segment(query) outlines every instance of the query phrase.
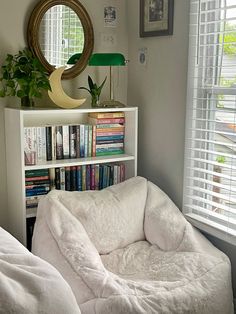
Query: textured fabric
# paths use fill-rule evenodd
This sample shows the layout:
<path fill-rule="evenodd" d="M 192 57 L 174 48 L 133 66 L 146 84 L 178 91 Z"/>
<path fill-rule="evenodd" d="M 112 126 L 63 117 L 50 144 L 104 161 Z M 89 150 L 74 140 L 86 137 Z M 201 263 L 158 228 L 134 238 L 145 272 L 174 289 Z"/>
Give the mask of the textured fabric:
<path fill-rule="evenodd" d="M 57 314 L 81 314 L 74 295 L 70 287 L 55 268 L 48 263 L 30 253 L 27 249 L 20 244 L 17 240 L 0 227 L 0 314 Z"/>
<path fill-rule="evenodd" d="M 232 301 L 231 272 L 229 259 L 214 247 L 194 228 L 187 222 L 180 212 L 163 192 L 144 178 L 136 177 L 118 185 L 103 190 L 99 192 L 67 192 L 53 191 L 40 201 L 33 240 L 33 251 L 38 255 L 47 260 L 53 261 L 53 265 L 63 270 L 80 306 L 81 312 L 86 314 L 153 313 L 165 313 L 178 314 L 190 313 L 213 314 L 233 314 Z M 132 201 L 136 208 L 144 231 L 147 238 L 142 239 L 142 234 L 131 224 L 135 223 L 136 217 L 130 220 L 130 229 L 135 231 L 137 240 L 125 245 L 123 240 L 118 242 L 118 247 L 106 254 L 99 254 L 97 246 L 100 240 L 95 238 L 101 236 L 103 226 L 108 237 L 110 233 L 109 225 L 113 225 L 116 218 L 120 227 L 118 237 L 122 240 L 127 229 L 122 227 L 121 220 L 131 216 L 122 210 L 119 218 L 116 212 L 110 210 L 108 215 L 98 213 L 111 205 L 110 198 L 111 190 L 119 202 L 117 191 L 122 191 L 122 197 L 127 203 L 126 211 L 133 210 Z M 97 221 L 95 210 L 87 232 L 88 225 L 87 220 L 91 218 L 91 209 L 101 201 L 101 194 L 103 203 L 102 208 L 98 206 Z M 52 238 L 55 245 L 53 250 L 46 249 L 43 239 Z M 102 238 L 110 248 L 117 246 L 113 244 L 115 236 L 112 234 L 110 247 L 108 238 Z M 61 260 L 52 259 L 56 249 L 65 262 L 63 266 Z M 141 202 L 145 200 L 143 216 L 141 216 Z M 132 189 L 137 193 L 131 193 Z M 83 291 L 82 295 L 77 291 Z M 118 231 L 116 227 L 114 233 Z M 79 212 L 82 207 L 82 213 Z"/>
<path fill-rule="evenodd" d="M 127 181 L 120 185 L 112 186 L 106 189 L 99 191 L 95 191 L 75 192 L 71 193 L 55 190 L 50 193 L 50 198 L 57 200 L 67 208 L 83 225 L 88 235 L 100 254 L 106 254 L 118 248 L 122 248 L 129 244 L 139 240 L 144 240 L 143 222 L 147 191 L 147 186 L 145 181 L 138 177 L 134 186 Z"/>

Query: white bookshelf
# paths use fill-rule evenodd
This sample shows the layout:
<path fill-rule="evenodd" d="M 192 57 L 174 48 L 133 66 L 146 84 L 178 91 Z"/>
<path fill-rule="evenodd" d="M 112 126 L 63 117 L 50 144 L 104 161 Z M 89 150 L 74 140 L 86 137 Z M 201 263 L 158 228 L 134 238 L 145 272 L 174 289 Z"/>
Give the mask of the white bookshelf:
<path fill-rule="evenodd" d="M 138 123 L 138 111 L 137 107 L 126 107 L 124 108 L 112 108 L 94 109 L 90 108 L 86 109 L 42 109 L 38 108 L 28 109 L 5 108 L 5 123 L 6 145 L 7 175 L 7 188 L 8 208 L 9 230 L 19 241 L 25 245 L 27 244 L 26 233 L 26 222 L 27 218 L 36 216 L 35 210 L 26 213 L 25 200 L 25 170 L 51 168 L 79 165 L 110 163 L 114 163 L 121 162 L 125 164 L 126 172 L 125 170 L 126 179 L 137 175 L 137 145 Z M 97 157 L 71 159 L 55 160 L 49 161 L 31 166 L 25 166 L 24 161 L 24 127 L 43 126 L 51 124 L 72 124 L 87 123 L 88 112 L 102 112 L 120 111 L 125 112 L 125 138 L 124 142 L 125 154 Z"/>

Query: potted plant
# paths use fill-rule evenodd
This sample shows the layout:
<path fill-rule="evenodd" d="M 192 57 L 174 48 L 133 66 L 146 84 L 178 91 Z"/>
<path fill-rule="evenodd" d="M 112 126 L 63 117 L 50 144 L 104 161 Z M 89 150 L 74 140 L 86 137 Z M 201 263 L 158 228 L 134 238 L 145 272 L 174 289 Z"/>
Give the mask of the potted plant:
<path fill-rule="evenodd" d="M 91 106 L 94 107 L 98 107 L 99 105 L 99 100 L 102 89 L 106 81 L 107 77 L 104 80 L 100 86 L 97 86 L 97 84 L 93 82 L 92 78 L 89 75 L 88 77 L 88 84 L 89 88 L 83 87 L 79 87 L 79 89 L 83 89 L 88 91 L 91 95 L 92 99 L 91 100 Z"/>
<path fill-rule="evenodd" d="M 48 75 L 44 68 L 36 57 L 32 53 L 28 48 L 26 48 L 14 55 L 8 54 L 7 55 L 5 62 L 1 67 L 2 75 L 0 78 L 1 87 L 0 88 L 0 97 L 11 96 L 18 96 L 21 100 L 21 105 L 26 106 L 34 106 L 34 98 L 38 98 L 42 97 L 42 90 L 50 90 L 50 85 Z"/>

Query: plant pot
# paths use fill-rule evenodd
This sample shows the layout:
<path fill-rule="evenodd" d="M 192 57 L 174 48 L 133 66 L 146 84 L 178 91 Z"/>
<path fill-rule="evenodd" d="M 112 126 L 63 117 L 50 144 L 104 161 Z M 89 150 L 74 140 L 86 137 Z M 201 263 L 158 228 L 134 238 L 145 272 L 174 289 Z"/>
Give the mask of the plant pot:
<path fill-rule="evenodd" d="M 34 107 L 35 104 L 33 99 L 28 96 L 24 96 L 26 97 L 22 97 L 21 100 L 21 106 L 26 107 Z"/>
<path fill-rule="evenodd" d="M 100 97 L 96 95 L 92 95 L 91 102 L 91 106 L 94 107 L 99 107 L 100 103 L 99 98 Z"/>

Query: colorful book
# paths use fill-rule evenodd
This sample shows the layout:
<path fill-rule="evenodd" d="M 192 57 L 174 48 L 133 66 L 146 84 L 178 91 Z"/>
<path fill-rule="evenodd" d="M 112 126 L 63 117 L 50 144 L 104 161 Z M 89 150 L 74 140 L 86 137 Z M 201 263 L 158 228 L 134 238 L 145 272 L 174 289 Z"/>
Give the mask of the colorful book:
<path fill-rule="evenodd" d="M 63 167 L 58 168 L 60 169 L 60 190 L 65 190 L 65 168 Z"/>
<path fill-rule="evenodd" d="M 69 128 L 69 135 L 70 141 L 69 152 L 70 158 L 76 158 L 76 126 L 74 125 L 70 125 Z"/>
<path fill-rule="evenodd" d="M 118 118 L 101 118 L 97 119 L 97 118 L 88 117 L 88 122 L 91 124 L 97 124 L 95 125 L 100 124 L 98 125 L 103 124 L 123 124 L 125 123 L 125 119 L 124 117 Z"/>
<path fill-rule="evenodd" d="M 58 167 L 56 168 L 55 169 L 55 188 L 58 190 L 60 190 L 60 168 Z"/>
<path fill-rule="evenodd" d="M 62 126 L 56 126 L 55 130 L 56 134 L 56 159 L 61 160 L 59 159 L 63 159 L 63 139 L 62 130 Z"/>
<path fill-rule="evenodd" d="M 37 164 L 40 163 L 42 163 L 46 161 L 46 128 L 44 127 L 37 127 L 36 130 L 36 139 L 37 151 L 37 155 L 36 160 L 37 158 Z"/>
<path fill-rule="evenodd" d="M 99 118 L 97 119 L 104 118 L 121 118 L 125 116 L 125 113 L 123 112 L 91 112 L 93 113 L 89 113 L 89 117 L 94 118 Z"/>
<path fill-rule="evenodd" d="M 37 160 L 37 147 L 36 128 L 34 127 L 25 127 L 24 130 L 24 155 L 25 165 L 35 165 Z"/>
<path fill-rule="evenodd" d="M 65 167 L 65 189 L 66 191 L 70 191 L 71 187 L 71 174 L 70 167 Z"/>
<path fill-rule="evenodd" d="M 33 170 L 26 170 L 25 173 L 25 177 L 28 178 L 42 176 L 48 176 L 49 174 L 49 170 L 47 169 L 37 169 Z"/>
<path fill-rule="evenodd" d="M 76 166 L 72 166 L 71 168 L 70 166 L 70 191 L 76 191 L 77 185 L 77 172 L 76 174 L 77 169 Z"/>
<path fill-rule="evenodd" d="M 70 146 L 69 129 L 69 125 L 63 125 L 62 128 L 62 134 L 63 150 L 63 157 L 64 159 L 68 159 L 70 156 Z"/>
<path fill-rule="evenodd" d="M 81 157 L 80 154 L 80 125 L 76 125 L 76 158 L 80 158 Z"/>
<path fill-rule="evenodd" d="M 76 190 L 78 191 L 82 191 L 82 166 L 80 165 L 77 166 L 76 179 L 77 177 L 76 182 Z"/>

